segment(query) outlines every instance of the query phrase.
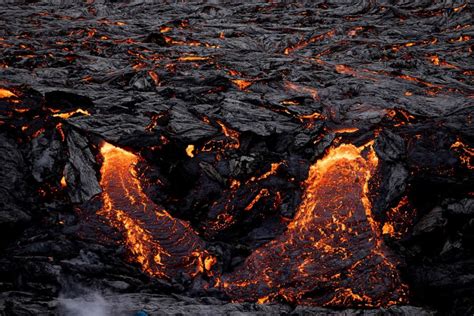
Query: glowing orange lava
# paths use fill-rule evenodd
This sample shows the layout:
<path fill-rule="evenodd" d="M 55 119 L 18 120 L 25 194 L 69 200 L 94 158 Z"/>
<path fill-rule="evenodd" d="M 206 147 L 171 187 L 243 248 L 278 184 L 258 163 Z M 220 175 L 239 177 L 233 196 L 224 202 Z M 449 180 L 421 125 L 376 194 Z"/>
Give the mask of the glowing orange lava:
<path fill-rule="evenodd" d="M 228 274 L 214 276 L 214 286 L 223 290 L 234 300 L 264 303 L 283 299 L 287 302 L 328 306 L 355 306 L 362 307 L 385 306 L 406 302 L 406 287 L 401 281 L 394 261 L 382 241 L 382 233 L 390 234 L 394 231 L 391 223 L 383 227 L 373 219 L 369 193 L 369 181 L 378 166 L 378 159 L 370 143 L 360 147 L 348 144 L 330 149 L 326 156 L 311 166 L 305 185 L 305 193 L 296 215 L 283 234 L 254 251 L 238 269 Z M 144 193 L 136 176 L 134 166 L 140 160 L 137 155 L 106 143 L 100 148 L 103 159 L 101 185 L 103 189 L 103 208 L 97 212 L 107 219 L 124 237 L 124 242 L 131 255 L 131 259 L 139 263 L 145 272 L 156 277 L 169 279 L 181 272 L 193 278 L 202 272 L 213 277 L 212 267 L 218 260 L 204 249 L 204 243 L 186 222 L 174 218 L 151 201 Z M 266 189 L 261 189 L 244 210 L 249 212 L 260 198 L 271 193 Z M 275 173 L 281 163 L 274 163 L 268 172 L 259 178 Z M 228 216 L 225 222 L 234 220 L 230 214 L 220 214 Z"/>
<path fill-rule="evenodd" d="M 195 146 L 191 144 L 187 146 L 185 152 L 186 150 L 186 154 L 190 157 L 193 158 L 194 156 L 194 152 L 193 154 L 195 147 Z"/>
<path fill-rule="evenodd" d="M 0 88 L 0 99 L 5 98 L 16 97 L 16 95 L 12 92 L 9 90 L 2 88 Z"/>
<path fill-rule="evenodd" d="M 472 148 L 468 145 L 467 145 L 460 140 L 459 139 L 454 143 L 452 144 L 450 148 L 458 153 L 460 161 L 469 169 L 473 170 L 474 168 L 474 148 Z"/>
<path fill-rule="evenodd" d="M 317 89 L 312 87 L 300 85 L 292 82 L 286 81 L 285 82 L 285 88 L 289 90 L 293 90 L 294 91 L 303 93 L 308 94 L 315 100 L 319 100 L 320 98 Z"/>
<path fill-rule="evenodd" d="M 193 56 L 190 55 L 188 56 L 179 57 L 178 60 L 179 61 L 205 61 L 210 59 L 210 57 L 197 56 Z"/>
<path fill-rule="evenodd" d="M 76 114 L 81 114 L 87 116 L 91 115 L 90 114 L 87 110 L 79 109 L 73 111 L 62 113 L 57 113 L 52 115 L 55 117 L 61 117 L 59 118 L 67 119 L 72 116 Z"/>
<path fill-rule="evenodd" d="M 167 279 L 184 272 L 193 277 L 207 266 L 203 268 L 200 262 L 206 262 L 208 255 L 203 249 L 203 243 L 189 225 L 185 222 L 171 217 L 165 210 L 161 209 L 144 194 L 139 181 L 136 176 L 134 167 L 139 159 L 137 155 L 107 143 L 105 143 L 100 150 L 104 160 L 101 169 L 102 178 L 100 183 L 103 190 L 103 207 L 97 213 L 106 218 L 110 224 L 123 234 L 125 244 L 131 254 L 131 259 L 139 263 L 144 271 L 153 276 Z"/>
<path fill-rule="evenodd" d="M 240 79 L 232 79 L 234 80 L 230 80 L 241 90 L 244 90 L 251 86 L 252 84 L 252 82 L 246 80 Z"/>
<path fill-rule="evenodd" d="M 254 251 L 240 268 L 230 275 L 223 276 L 221 285 L 229 296 L 238 301 L 253 301 L 264 302 L 282 299 L 290 302 L 331 306 L 384 306 L 404 302 L 406 298 L 406 289 L 400 280 L 395 264 L 387 255 L 382 243 L 381 229 L 372 216 L 371 204 L 368 195 L 369 181 L 378 164 L 378 159 L 370 144 L 358 148 L 352 145 L 345 144 L 330 150 L 326 156 L 311 166 L 302 202 L 296 215 L 285 233 Z"/>

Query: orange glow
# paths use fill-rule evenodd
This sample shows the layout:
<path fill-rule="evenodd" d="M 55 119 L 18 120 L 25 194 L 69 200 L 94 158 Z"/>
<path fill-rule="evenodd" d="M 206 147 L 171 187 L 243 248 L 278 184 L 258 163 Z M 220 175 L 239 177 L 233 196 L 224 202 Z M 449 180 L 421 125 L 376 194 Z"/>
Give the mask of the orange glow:
<path fill-rule="evenodd" d="M 267 189 L 264 188 L 259 191 L 259 192 L 254 198 L 247 206 L 244 210 L 246 211 L 250 211 L 253 207 L 261 198 L 265 196 L 269 196 L 270 193 L 269 192 Z"/>
<path fill-rule="evenodd" d="M 0 99 L 4 98 L 17 97 L 14 93 L 9 90 L 2 88 L 0 88 Z"/>
<path fill-rule="evenodd" d="M 158 86 L 160 83 L 160 81 L 158 75 L 157 76 L 156 72 L 149 70 L 151 71 L 148 71 L 149 76 L 150 76 L 155 84 L 156 85 Z"/>
<path fill-rule="evenodd" d="M 166 33 L 171 31 L 172 29 L 171 27 L 167 26 L 161 26 L 160 28 L 160 32 L 162 33 Z"/>
<path fill-rule="evenodd" d="M 345 74 L 353 76 L 357 78 L 370 80 L 375 81 L 377 80 L 371 76 L 367 75 L 368 72 L 374 74 L 375 72 L 365 69 L 360 70 L 365 73 L 366 73 L 366 75 L 361 74 L 355 69 L 346 65 L 341 64 L 337 64 L 335 67 L 336 72 L 340 73 L 341 74 Z"/>
<path fill-rule="evenodd" d="M 134 167 L 139 162 L 139 156 L 105 142 L 101 147 L 100 151 L 103 157 L 103 163 L 100 171 L 102 177 L 100 183 L 103 190 L 103 207 L 97 213 L 107 219 L 110 225 L 118 230 L 124 236 L 124 243 L 130 253 L 131 260 L 140 264 L 143 270 L 150 275 L 162 278 L 167 278 L 182 272 L 194 275 L 199 261 L 197 254 L 202 254 L 203 245 L 201 240 L 186 222 L 172 218 L 165 210 L 158 207 L 143 193 L 140 182 L 137 178 Z"/>
<path fill-rule="evenodd" d="M 282 163 L 280 162 L 276 163 L 271 163 L 271 165 L 270 170 L 266 172 L 257 178 L 255 177 L 250 178 L 250 181 L 259 181 L 267 178 L 271 175 L 274 175 Z"/>
<path fill-rule="evenodd" d="M 298 117 L 301 121 L 306 120 L 311 120 L 320 118 L 323 116 L 320 113 L 316 112 L 314 112 L 314 113 L 306 115 L 301 115 Z"/>
<path fill-rule="evenodd" d="M 447 41 L 451 43 L 460 42 L 469 41 L 471 38 L 471 36 L 467 35 L 461 35 L 461 36 L 457 38 L 450 39 Z"/>
<path fill-rule="evenodd" d="M 222 129 L 222 131 L 226 137 L 230 138 L 231 139 L 231 143 L 225 145 L 226 148 L 231 148 L 238 149 L 240 146 L 240 142 L 239 138 L 240 134 L 236 131 L 230 128 L 225 125 L 221 121 L 217 120 L 217 122 Z"/>
<path fill-rule="evenodd" d="M 467 2 L 457 7 L 453 8 L 453 11 L 456 12 L 456 13 L 460 11 L 467 6 Z"/>
<path fill-rule="evenodd" d="M 378 166 L 378 159 L 372 147 L 372 142 L 361 147 L 345 144 L 329 150 L 325 157 L 310 167 L 303 198 L 295 217 L 282 235 L 262 246 L 252 253 L 241 267 L 231 274 L 222 276 L 222 288 L 232 298 L 239 301 L 247 300 L 261 302 L 273 301 L 277 296 L 291 303 L 330 306 L 387 306 L 406 301 L 406 288 L 401 282 L 393 259 L 386 255 L 387 251 L 382 242 L 382 229 L 372 216 L 372 207 L 369 198 L 369 181 Z M 311 292 L 323 286 L 326 290 L 315 295 Z"/>
<path fill-rule="evenodd" d="M 14 111 L 20 113 L 24 113 L 29 111 L 31 109 L 27 108 L 13 108 Z M 14 102 L 12 103 L 16 103 L 18 102 Z"/>
<path fill-rule="evenodd" d="M 383 232 L 384 236 L 386 234 L 393 236 L 394 234 L 394 228 L 392 224 L 388 222 L 387 222 L 385 223 L 384 223 L 382 232 Z"/>
<path fill-rule="evenodd" d="M 296 101 L 292 100 L 284 100 L 280 102 L 282 105 L 291 106 L 296 105 L 300 105 L 300 103 Z"/>
<path fill-rule="evenodd" d="M 75 110 L 70 112 L 60 113 L 53 114 L 52 116 L 57 117 L 64 118 L 62 119 L 67 119 L 72 116 L 79 113 L 80 114 L 82 114 L 86 116 L 90 116 L 90 113 L 86 110 L 80 109 Z"/>
<path fill-rule="evenodd" d="M 203 252 L 194 252 L 193 251 L 192 256 L 196 258 L 197 263 L 195 272 L 190 275 L 194 277 L 201 273 L 209 276 L 213 276 L 213 273 L 212 268 L 217 262 L 217 260 L 215 256 L 209 254 L 205 251 L 201 251 Z"/>
<path fill-rule="evenodd" d="M 283 54 L 288 55 L 294 51 L 301 49 L 307 46 L 312 43 L 323 40 L 324 39 L 333 37 L 336 33 L 336 31 L 335 30 L 331 30 L 327 32 L 319 35 L 317 35 L 312 37 L 308 40 L 302 40 L 295 45 L 285 48 Z"/>
<path fill-rule="evenodd" d="M 183 56 L 178 58 L 178 61 L 205 61 L 210 59 L 210 57 L 196 56 Z"/>
<path fill-rule="evenodd" d="M 347 32 L 347 35 L 353 37 L 358 35 L 358 33 L 364 30 L 364 27 L 360 26 L 358 26 L 353 28 Z"/>
<path fill-rule="evenodd" d="M 230 69 L 226 71 L 230 74 L 228 75 L 235 76 L 240 76 L 242 75 L 239 71 L 231 69 Z"/>
<path fill-rule="evenodd" d="M 63 188 L 67 187 L 67 184 L 65 176 L 62 176 L 61 180 L 60 181 L 61 187 Z"/>
<path fill-rule="evenodd" d="M 336 133 L 353 133 L 358 131 L 360 129 L 353 127 L 349 127 L 345 128 L 340 128 L 333 131 Z"/>
<path fill-rule="evenodd" d="M 319 97 L 318 90 L 315 88 L 307 86 L 300 85 L 292 82 L 286 81 L 285 82 L 285 88 L 298 92 L 300 92 L 308 94 L 315 100 L 319 100 L 320 99 Z"/>
<path fill-rule="evenodd" d="M 439 57 L 435 55 L 430 57 L 429 57 L 431 62 L 436 65 L 439 65 L 440 63 L 439 61 Z"/>
<path fill-rule="evenodd" d="M 253 83 L 249 81 L 241 79 L 232 79 L 234 80 L 230 80 L 241 90 L 244 90 L 251 86 Z"/>
<path fill-rule="evenodd" d="M 186 154 L 190 157 L 192 158 L 194 157 L 194 153 L 193 152 L 195 148 L 194 145 L 191 144 L 187 146 L 185 152 L 186 150 Z"/>
<path fill-rule="evenodd" d="M 447 68 L 457 69 L 460 68 L 447 62 L 439 59 L 440 58 L 436 55 L 431 55 L 433 56 L 429 56 L 429 61 L 435 65 L 440 66 Z"/>
<path fill-rule="evenodd" d="M 45 129 L 43 128 L 41 128 L 39 129 L 32 134 L 32 138 L 35 138 L 39 136 L 45 132 Z"/>
<path fill-rule="evenodd" d="M 386 115 L 397 122 L 394 126 L 402 126 L 407 124 L 411 122 L 415 119 L 415 117 L 407 111 L 399 108 L 394 108 L 396 109 L 390 109 L 386 110 Z"/>
<path fill-rule="evenodd" d="M 382 233 L 396 239 L 402 238 L 408 231 L 415 217 L 415 209 L 411 206 L 409 204 L 407 196 L 404 196 L 397 205 L 386 212 L 387 220 L 384 224 L 382 228 Z"/>
<path fill-rule="evenodd" d="M 470 170 L 474 170 L 474 148 L 472 148 L 468 145 L 467 145 L 460 140 L 459 139 L 454 143 L 452 144 L 450 148 L 458 153 L 460 161 Z"/>
<path fill-rule="evenodd" d="M 440 88 L 440 86 L 435 85 L 429 82 L 424 81 L 418 78 L 408 75 L 398 75 L 397 77 L 402 79 L 404 80 L 417 82 L 426 86 L 431 87 L 435 87 Z"/>
<path fill-rule="evenodd" d="M 354 75 L 357 73 L 350 67 L 342 64 L 337 64 L 335 68 L 338 73 Z"/>
<path fill-rule="evenodd" d="M 260 304 L 264 304 L 268 302 L 269 302 L 269 296 L 264 296 L 266 297 L 262 297 L 257 300 L 257 303 Z"/>

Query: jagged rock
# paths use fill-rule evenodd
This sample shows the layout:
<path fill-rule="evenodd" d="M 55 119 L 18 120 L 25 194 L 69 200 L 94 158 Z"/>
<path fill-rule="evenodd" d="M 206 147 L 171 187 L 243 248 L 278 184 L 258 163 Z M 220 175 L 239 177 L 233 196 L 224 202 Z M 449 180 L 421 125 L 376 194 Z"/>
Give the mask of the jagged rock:
<path fill-rule="evenodd" d="M 434 232 L 442 228 L 446 225 L 447 221 L 443 214 L 443 209 L 438 206 L 431 210 L 428 214 L 424 215 L 418 222 L 413 229 L 413 236 L 421 235 Z"/>
<path fill-rule="evenodd" d="M 217 130 L 213 127 L 205 123 L 190 113 L 184 107 L 180 106 L 174 106 L 170 112 L 170 118 L 169 127 L 176 137 L 186 143 L 191 142 L 195 142 L 201 139 L 211 137 L 216 134 Z"/>
<path fill-rule="evenodd" d="M 378 188 L 377 187 L 378 192 L 384 192 L 377 196 L 376 201 L 374 204 L 376 210 L 380 212 L 384 212 L 388 210 L 389 206 L 395 201 L 400 198 L 405 191 L 409 174 L 405 167 L 400 163 L 382 163 L 381 172 L 381 181 Z"/>
<path fill-rule="evenodd" d="M 139 115 L 121 114 L 97 114 L 93 116 L 81 116 L 70 118 L 68 122 L 72 125 L 80 129 L 80 130 L 95 134 L 111 142 L 116 143 L 131 136 L 139 137 L 146 134 L 145 127 L 150 123 L 150 119 L 144 116 Z"/>
<path fill-rule="evenodd" d="M 14 226 L 18 224 L 28 222 L 31 218 L 27 211 L 21 203 L 24 202 L 26 191 L 25 173 L 26 169 L 22 155 L 14 141 L 1 134 L 0 136 L 0 174 L 2 175 L 0 178 L 0 194 L 2 198 L 0 201 L 0 227 L 10 226 Z"/>
<path fill-rule="evenodd" d="M 378 157 L 382 160 L 395 163 L 400 162 L 405 154 L 405 143 L 402 137 L 399 136 L 388 130 L 385 130 L 380 133 L 376 140 L 375 149 Z"/>
<path fill-rule="evenodd" d="M 446 208 L 449 213 L 456 215 L 461 215 L 474 216 L 474 199 L 463 199 L 455 203 L 449 204 L 448 204 Z"/>
<path fill-rule="evenodd" d="M 73 203 L 82 203 L 89 200 L 94 196 L 102 191 L 97 178 L 96 171 L 94 167 L 96 163 L 95 157 L 92 154 L 87 139 L 76 132 L 72 130 L 67 136 L 68 156 L 68 161 L 65 166 L 65 171 L 64 171 L 67 184 L 67 191 Z"/>
<path fill-rule="evenodd" d="M 37 182 L 42 182 L 47 179 L 51 177 L 55 172 L 54 171 L 57 167 L 60 156 L 60 151 L 62 147 L 61 142 L 50 138 L 45 135 L 42 135 L 37 138 L 33 139 L 31 143 L 31 150 L 28 156 L 30 162 L 32 166 L 32 174 Z"/>
<path fill-rule="evenodd" d="M 309 166 L 322 157 L 327 148 L 349 143 L 359 146 L 373 139 L 380 164 L 372 183 L 379 191 L 369 193 L 377 223 L 406 194 L 411 208 L 416 208 L 415 228 L 400 240 L 384 234 L 384 242 L 400 256 L 400 267 L 407 268 L 409 292 L 421 304 L 435 306 L 441 313 L 472 314 L 473 273 L 472 256 L 472 154 L 474 131 L 472 121 L 472 65 L 466 54 L 472 45 L 472 6 L 450 1 L 418 1 L 394 5 L 381 2 L 314 1 L 301 4 L 250 2 L 229 5 L 220 3 L 149 5 L 140 1 L 119 4 L 114 1 L 85 1 L 72 5 L 53 6 L 45 1 L 27 1 L 28 5 L 3 5 L 2 12 L 0 71 L 1 89 L 12 86 L 13 99 L 3 89 L 0 98 L 0 211 L 1 241 L 0 308 L 6 308 L 6 314 L 51 314 L 57 312 L 55 274 L 59 265 L 62 277 L 75 277 L 99 287 L 136 292 L 129 307 L 135 312 L 147 304 L 160 313 L 249 314 L 253 313 L 322 314 L 421 314 L 425 311 L 412 307 L 365 310 L 337 310 L 279 305 L 227 304 L 227 300 L 189 298 L 190 280 L 177 275 L 170 283 L 144 275 L 138 265 L 128 263 L 122 237 L 94 216 L 102 206 L 98 176 L 100 158 L 96 155 L 102 139 L 137 153 L 144 167 L 139 177 L 171 216 L 186 219 L 205 241 L 205 249 L 218 256 L 217 270 L 225 273 L 241 264 L 255 245 L 280 235 L 287 227 L 299 205 Z M 185 296 L 146 296 L 142 302 L 140 291 L 158 293 L 180 292 Z M 17 272 L 21 266 L 46 277 L 42 281 Z M 235 129 L 239 134 L 239 146 L 234 144 L 223 127 Z M 194 284 L 200 296 L 211 280 L 198 279 Z M 260 189 L 266 189 L 251 211 L 244 211 Z M 120 307 L 127 295 L 114 298 L 103 299 Z M 219 216 L 226 221 L 213 225 L 202 220 Z M 194 144 L 194 157 L 187 156 L 184 147 Z M 81 108 L 88 112 L 57 116 Z M 132 285 L 126 290 L 124 284 L 100 282 L 105 279 Z M 65 164 L 66 188 L 60 186 Z M 92 230 L 80 230 L 86 221 Z M 84 300 L 77 300 L 76 307 L 82 309 Z M 218 295 L 219 289 L 213 288 L 208 293 Z M 267 175 L 275 164 L 282 165 Z M 213 227 L 218 232 L 206 235 Z M 144 222 L 153 222 L 152 214 Z"/>
<path fill-rule="evenodd" d="M 50 109 L 59 111 L 64 112 L 68 112 L 76 110 L 76 109 L 89 110 L 93 109 L 94 105 L 92 101 L 89 97 L 76 94 L 64 91 L 52 91 L 45 93 L 45 105 Z"/>

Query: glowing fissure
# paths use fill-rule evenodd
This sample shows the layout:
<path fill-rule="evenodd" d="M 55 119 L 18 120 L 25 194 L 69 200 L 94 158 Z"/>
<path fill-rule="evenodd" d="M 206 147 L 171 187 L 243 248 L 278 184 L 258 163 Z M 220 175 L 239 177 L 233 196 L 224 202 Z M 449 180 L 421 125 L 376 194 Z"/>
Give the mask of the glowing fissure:
<path fill-rule="evenodd" d="M 215 287 L 221 288 L 235 301 L 269 302 L 283 299 L 293 303 L 333 306 L 384 306 L 406 302 L 406 287 L 401 281 L 394 261 L 382 244 L 382 227 L 373 219 L 371 204 L 368 196 L 369 181 L 379 162 L 370 143 L 360 147 L 348 144 L 330 149 L 326 156 L 311 166 L 305 185 L 305 194 L 294 219 L 283 234 L 254 251 L 237 270 L 221 276 L 215 275 Z M 138 156 L 106 143 L 101 149 L 104 161 L 101 169 L 104 207 L 98 212 L 123 234 L 126 245 L 132 255 L 132 259 L 140 264 L 144 271 L 153 276 L 166 279 L 185 271 L 191 278 L 202 272 L 213 277 L 212 267 L 217 259 L 204 251 L 204 243 L 186 222 L 172 218 L 166 211 L 158 208 L 144 193 L 134 172 L 134 166 L 138 161 Z M 257 198 L 269 192 L 261 192 L 247 208 L 249 211 Z"/>

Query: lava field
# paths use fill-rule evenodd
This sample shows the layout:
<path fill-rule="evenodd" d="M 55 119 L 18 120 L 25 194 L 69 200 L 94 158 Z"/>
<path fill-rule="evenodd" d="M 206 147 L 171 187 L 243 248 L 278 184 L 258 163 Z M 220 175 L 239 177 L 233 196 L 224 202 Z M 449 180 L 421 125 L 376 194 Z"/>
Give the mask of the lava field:
<path fill-rule="evenodd" d="M 470 315 L 474 313 L 474 122 L 473 4 L 468 1 L 335 0 L 290 2 L 262 1 L 243 3 L 227 1 L 195 2 L 86 0 L 82 1 L 27 0 L 5 2 L 0 9 L 0 315 L 417 315 Z"/>

